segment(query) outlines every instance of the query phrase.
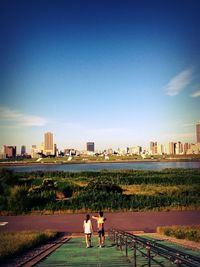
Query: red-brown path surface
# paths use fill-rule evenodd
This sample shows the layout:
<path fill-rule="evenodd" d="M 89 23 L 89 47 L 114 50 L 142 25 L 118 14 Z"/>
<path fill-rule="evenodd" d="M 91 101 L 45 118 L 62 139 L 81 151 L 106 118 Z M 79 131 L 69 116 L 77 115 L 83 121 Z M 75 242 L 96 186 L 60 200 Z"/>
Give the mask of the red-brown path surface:
<path fill-rule="evenodd" d="M 107 230 L 112 227 L 117 228 L 122 230 L 137 231 L 154 232 L 157 226 L 172 225 L 185 225 L 200 224 L 200 211 L 173 211 L 171 212 L 134 212 L 106 213 L 104 214 L 107 220 L 105 225 Z M 46 215 L 40 216 L 36 215 L 20 216 L 0 216 L 0 224 L 3 222 L 9 222 L 4 226 L 0 226 L 0 231 L 9 231 L 32 230 L 39 230 L 50 229 L 58 231 L 76 233 L 82 232 L 82 227 L 85 214 L 70 214 L 66 215 Z M 96 222 L 94 221 L 93 225 L 94 225 L 96 229 Z"/>

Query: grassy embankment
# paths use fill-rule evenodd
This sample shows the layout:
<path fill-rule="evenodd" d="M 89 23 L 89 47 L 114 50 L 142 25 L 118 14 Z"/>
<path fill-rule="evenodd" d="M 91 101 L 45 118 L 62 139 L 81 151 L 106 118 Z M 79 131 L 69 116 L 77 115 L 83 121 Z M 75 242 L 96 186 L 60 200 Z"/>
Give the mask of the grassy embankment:
<path fill-rule="evenodd" d="M 157 227 L 157 232 L 164 235 L 174 237 L 180 239 L 186 239 L 191 241 L 200 242 L 200 225 L 195 225 L 191 226 L 171 226 L 161 227 Z"/>
<path fill-rule="evenodd" d="M 46 242 L 47 240 L 51 240 L 57 236 L 57 232 L 47 231 L 42 232 L 34 231 L 23 231 L 21 232 L 6 232 L 0 233 L 0 241 L 1 239 L 0 246 L 0 261 L 7 259 L 20 254 L 21 253 L 36 246 Z"/>
<path fill-rule="evenodd" d="M 167 169 L 160 171 L 137 171 L 133 170 L 88 172 L 73 173 L 65 172 L 46 172 L 16 173 L 4 169 L 0 171 L 0 208 L 1 214 L 18 214 L 38 212 L 43 213 L 56 213 L 96 211 L 101 208 L 107 211 L 137 211 L 160 210 L 196 210 L 200 208 L 200 198 L 199 194 L 200 188 L 200 169 Z"/>
<path fill-rule="evenodd" d="M 157 161 L 196 161 L 200 160 L 200 155 L 197 155 L 193 154 L 191 155 L 146 155 L 146 159 L 143 159 L 141 155 L 123 155 L 125 156 L 117 155 L 110 155 L 109 158 L 105 159 L 105 156 L 87 156 L 89 155 L 81 156 L 73 156 L 73 157 L 69 162 L 68 157 L 69 156 L 61 157 L 43 158 L 38 162 L 36 158 L 27 158 L 29 159 L 24 158 L 4 159 L 0 159 L 1 167 L 1 165 L 12 164 L 10 165 L 17 164 L 33 164 L 37 163 L 56 164 L 85 163 L 100 162 L 111 162 L 142 161 L 154 160 Z"/>

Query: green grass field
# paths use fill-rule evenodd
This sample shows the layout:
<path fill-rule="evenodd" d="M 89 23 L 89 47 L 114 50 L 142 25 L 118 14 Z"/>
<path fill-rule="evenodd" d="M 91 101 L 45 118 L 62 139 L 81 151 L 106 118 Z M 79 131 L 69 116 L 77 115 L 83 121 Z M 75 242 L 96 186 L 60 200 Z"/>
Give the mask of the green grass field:
<path fill-rule="evenodd" d="M 69 172 L 44 172 L 40 171 L 27 173 L 16 173 L 5 169 L 0 170 L 0 209 L 1 213 L 19 214 L 35 212 L 40 212 L 44 213 L 47 211 L 56 212 L 61 211 L 74 212 L 95 211 L 101 209 L 108 211 L 124 211 L 169 210 L 195 210 L 200 208 L 200 199 L 199 195 L 200 187 L 200 169 L 167 169 L 160 171 L 140 171 L 132 170 L 110 171 L 88 172 L 71 173 Z"/>

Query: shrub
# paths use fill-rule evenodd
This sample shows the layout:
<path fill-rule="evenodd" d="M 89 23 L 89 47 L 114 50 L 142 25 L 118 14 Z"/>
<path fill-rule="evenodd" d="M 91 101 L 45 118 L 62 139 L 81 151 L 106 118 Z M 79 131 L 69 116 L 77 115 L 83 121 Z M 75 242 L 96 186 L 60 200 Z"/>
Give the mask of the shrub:
<path fill-rule="evenodd" d="M 43 243 L 48 240 L 55 238 L 58 234 L 56 232 L 48 231 L 41 232 L 37 231 L 23 231 L 21 232 L 10 232 L 0 233 L 0 241 L 1 239 L 0 246 L 0 260 L 4 260 L 11 257 L 19 254 L 28 249 L 35 247 L 35 246 Z"/>
<path fill-rule="evenodd" d="M 191 226 L 171 226 L 161 227 L 157 227 L 157 232 L 165 235 L 175 237 L 179 239 L 185 239 L 197 242 L 200 242 L 200 225 L 195 225 Z"/>
<path fill-rule="evenodd" d="M 8 204 L 7 197 L 3 195 L 0 195 L 0 211 L 6 211 L 8 206 Z"/>
<path fill-rule="evenodd" d="M 12 185 L 16 184 L 16 183 L 18 179 L 18 178 L 15 174 L 13 170 L 2 168 L 4 169 L 0 169 L 0 180 L 1 184 L 2 182 L 9 185 Z"/>
<path fill-rule="evenodd" d="M 42 188 L 45 190 L 49 190 L 56 189 L 57 185 L 55 181 L 54 183 L 54 180 L 50 178 L 48 179 L 44 179 L 42 183 Z"/>
<path fill-rule="evenodd" d="M 110 181 L 106 180 L 102 180 L 98 179 L 99 180 L 93 180 L 90 182 L 89 183 L 85 189 L 87 192 L 94 191 L 110 193 L 112 192 L 113 193 L 119 193 L 121 194 L 123 190 L 122 189 L 119 185 L 115 184 Z"/>
<path fill-rule="evenodd" d="M 29 192 L 27 200 L 29 209 L 30 210 L 34 208 L 42 209 L 45 208 L 46 204 L 50 203 L 55 201 L 56 196 L 56 192 L 53 190 L 44 190 L 46 191 L 33 192 L 35 191 Z"/>
<path fill-rule="evenodd" d="M 9 196 L 8 201 L 9 209 L 16 212 L 17 213 L 22 213 L 28 211 L 29 204 L 27 200 L 28 191 L 26 187 L 24 186 L 15 186 L 11 189 L 10 198 Z"/>
<path fill-rule="evenodd" d="M 74 185 L 74 184 L 67 181 L 63 181 L 65 182 L 58 182 L 58 191 L 62 192 L 65 197 L 70 197 L 72 196 L 74 192 L 79 191 L 80 187 L 76 185 Z"/>

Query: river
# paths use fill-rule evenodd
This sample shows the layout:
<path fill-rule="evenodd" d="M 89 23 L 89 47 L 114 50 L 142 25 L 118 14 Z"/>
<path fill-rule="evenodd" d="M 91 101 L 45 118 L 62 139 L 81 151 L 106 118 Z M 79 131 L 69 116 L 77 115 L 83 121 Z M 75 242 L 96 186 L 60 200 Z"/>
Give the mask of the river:
<path fill-rule="evenodd" d="M 108 163 L 100 163 L 72 164 L 46 164 L 28 165 L 24 165 L 8 167 L 7 168 L 11 169 L 17 172 L 22 172 L 43 171 L 59 171 L 72 172 L 91 171 L 112 170 L 120 170 L 124 169 L 129 170 L 160 170 L 168 168 L 200 168 L 200 161 L 196 161 L 198 162 L 132 162 Z"/>

